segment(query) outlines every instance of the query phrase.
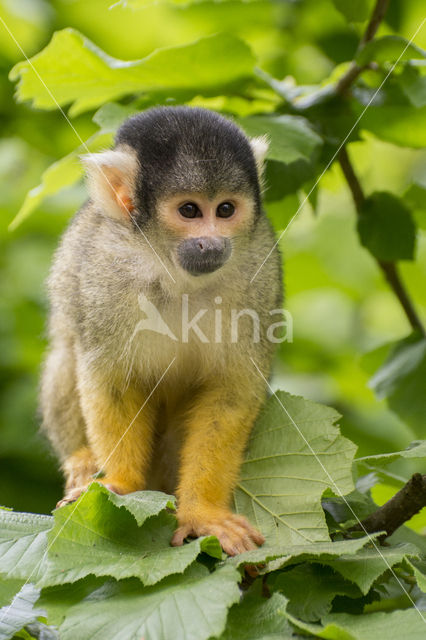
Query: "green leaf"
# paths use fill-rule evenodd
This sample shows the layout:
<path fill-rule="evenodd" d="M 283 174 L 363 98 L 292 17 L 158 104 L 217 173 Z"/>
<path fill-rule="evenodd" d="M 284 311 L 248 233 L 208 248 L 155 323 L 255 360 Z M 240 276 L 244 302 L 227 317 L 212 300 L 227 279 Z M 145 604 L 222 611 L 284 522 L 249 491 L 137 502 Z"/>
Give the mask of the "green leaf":
<path fill-rule="evenodd" d="M 306 119 L 298 116 L 284 115 L 280 116 L 253 116 L 245 118 L 239 118 L 237 121 L 249 136 L 256 136 L 267 135 L 270 141 L 267 157 L 271 160 L 275 160 L 287 164 L 300 160 L 311 160 L 314 153 L 318 150 L 322 143 L 322 139 L 312 128 Z"/>
<path fill-rule="evenodd" d="M 122 496 L 106 490 L 100 485 L 95 483 L 89 487 L 88 492 L 100 493 L 106 495 L 109 501 L 113 503 L 116 507 L 123 507 L 133 515 L 138 525 L 142 526 L 148 518 L 157 515 L 162 511 L 166 509 L 175 511 L 175 506 L 176 500 L 174 496 L 168 495 L 158 491 L 141 491 Z"/>
<path fill-rule="evenodd" d="M 355 459 L 355 462 L 365 463 L 371 463 L 377 465 L 382 465 L 390 463 L 400 458 L 426 458 L 426 440 L 419 440 L 411 443 L 405 450 L 384 454 L 373 455 Z"/>
<path fill-rule="evenodd" d="M 139 9 L 147 7 L 153 5 L 153 0 L 120 0 L 113 4 L 112 7 L 121 6 L 124 8 L 128 8 Z M 199 4 L 203 2 L 207 2 L 210 0 L 155 0 L 155 4 L 160 4 L 175 5 L 181 7 L 185 7 L 189 6 L 193 4 Z M 220 0 L 222 4 L 224 2 L 232 1 L 233 0 Z"/>
<path fill-rule="evenodd" d="M 408 609 L 391 612 L 377 612 L 366 615 L 353 615 L 342 613 L 329 614 L 322 620 L 323 626 L 304 623 L 287 614 L 292 623 L 299 629 L 307 632 L 317 637 L 329 640 L 377 640 L 377 638 L 386 638 L 386 640 L 400 640 L 404 638 L 411 640 L 423 640 L 425 631 L 425 621 L 423 613 L 415 609 Z"/>
<path fill-rule="evenodd" d="M 318 542 L 311 544 L 290 545 L 278 546 L 271 546 L 267 543 L 260 548 L 252 551 L 245 552 L 233 558 L 229 558 L 226 562 L 238 567 L 250 564 L 269 563 L 265 571 L 261 570 L 261 573 L 278 570 L 290 565 L 308 561 L 313 561 L 322 563 L 328 560 L 332 560 L 343 555 L 351 555 L 355 554 L 367 544 L 380 534 L 374 534 L 372 535 L 349 540 L 340 540 L 333 542 Z"/>
<path fill-rule="evenodd" d="M 124 120 L 135 112 L 135 108 L 112 103 L 106 103 L 93 115 L 93 120 L 99 127 L 99 131 L 92 136 L 67 155 L 49 166 L 42 175 L 42 183 L 29 191 L 18 213 L 10 225 L 10 230 L 16 229 L 41 203 L 47 197 L 56 193 L 62 189 L 74 184 L 83 176 L 84 170 L 78 156 L 88 153 L 100 151 L 112 143 L 114 134 Z"/>
<path fill-rule="evenodd" d="M 14 595 L 20 590 L 23 585 L 24 581 L 23 579 L 10 579 L 6 580 L 2 578 L 0 581 L 0 607 L 10 604 L 12 600 Z"/>
<path fill-rule="evenodd" d="M 103 149 L 111 144 L 113 138 L 112 133 L 96 133 L 83 144 L 64 157 L 50 165 L 42 174 L 41 183 L 29 191 L 20 209 L 10 225 L 10 230 L 15 230 L 40 204 L 45 198 L 56 193 L 63 188 L 71 186 L 79 180 L 83 175 L 83 167 L 79 159 L 79 155 L 89 152 L 95 152 Z"/>
<path fill-rule="evenodd" d="M 418 556 L 418 552 L 417 548 L 409 544 L 404 544 L 394 547 L 384 547 L 366 548 L 360 550 L 354 555 L 349 555 L 343 554 L 338 558 L 330 560 L 321 558 L 321 562 L 331 567 L 340 573 L 343 577 L 357 585 L 363 594 L 367 594 L 375 580 L 383 574 L 391 567 L 401 562 L 407 557 L 414 557 Z"/>
<path fill-rule="evenodd" d="M 206 568 L 200 565 L 194 565 L 187 570 L 183 576 L 171 576 L 154 586 L 144 588 L 135 580 L 107 584 L 80 603 L 70 608 L 64 622 L 60 628 L 60 640 L 94 640 L 98 638 L 114 638 L 114 640 L 128 640 L 132 639 L 161 640 L 168 638 L 175 640 L 206 640 L 220 635 L 224 630 L 229 607 L 240 599 L 238 584 L 240 576 L 236 570 L 229 566 L 222 567 L 210 574 Z"/>
<path fill-rule="evenodd" d="M 313 165 L 305 160 L 300 160 L 287 164 L 275 161 L 268 161 L 266 165 L 265 176 L 265 189 L 264 198 L 266 202 L 277 202 L 287 195 L 294 194 L 308 181 L 313 179 L 315 175 Z M 293 211 L 293 215 L 299 209 L 299 203 L 298 201 Z M 280 220 L 283 220 L 284 216 L 280 215 Z"/>
<path fill-rule="evenodd" d="M 18 579 L 31 579 L 35 581 L 40 571 L 40 567 L 47 547 L 47 534 L 53 525 L 53 517 L 20 513 L 0 510 L 0 575 L 7 578 Z"/>
<path fill-rule="evenodd" d="M 262 597 L 262 583 L 258 581 L 244 594 L 241 602 L 234 605 L 229 612 L 225 632 L 220 636 L 220 640 L 290 640 L 294 637 L 291 628 L 284 615 L 287 601 L 281 594 L 277 593 L 266 599 Z"/>
<path fill-rule="evenodd" d="M 380 38 L 376 38 L 368 42 L 359 52 L 356 57 L 356 61 L 358 65 L 363 66 L 373 61 L 379 64 L 390 62 L 403 61 L 413 59 L 424 59 L 426 56 L 426 51 L 402 37 L 397 35 L 387 35 Z"/>
<path fill-rule="evenodd" d="M 74 583 L 70 583 L 51 587 L 42 588 L 40 597 L 36 605 L 46 610 L 49 623 L 57 626 L 61 625 L 69 609 L 86 598 L 110 580 L 103 578 L 97 578 L 93 576 L 89 576 Z"/>
<path fill-rule="evenodd" d="M 104 104 L 95 112 L 92 119 L 94 123 L 98 125 L 101 133 L 115 133 L 124 121 L 127 118 L 139 111 L 131 105 L 123 105 L 111 102 L 108 103 Z"/>
<path fill-rule="evenodd" d="M 414 253 L 416 230 L 410 212 L 400 199 L 390 193 L 382 192 L 376 192 L 365 200 L 358 218 L 358 231 L 361 242 L 378 260 L 391 261 L 413 259 Z"/>
<path fill-rule="evenodd" d="M 25 584 L 19 592 L 13 599 L 12 603 L 0 609 L 0 640 L 9 640 L 26 625 L 36 621 L 38 617 L 45 615 L 44 611 L 40 609 L 34 609 L 34 605 L 39 596 L 39 590 L 35 588 L 33 584 Z"/>
<path fill-rule="evenodd" d="M 426 370 L 426 339 L 414 333 L 404 340 L 397 342 L 383 365 L 370 380 L 369 385 L 374 391 L 378 398 L 386 398 L 389 407 L 421 437 L 425 432 L 426 400 L 425 388 Z"/>
<path fill-rule="evenodd" d="M 426 557 L 426 537 L 417 533 L 410 528 L 403 525 L 396 530 L 387 540 L 389 544 L 394 545 L 409 543 L 413 546 L 417 548 L 420 556 Z"/>
<path fill-rule="evenodd" d="M 57 509 L 54 514 L 55 525 L 49 535 L 48 562 L 38 583 L 42 587 L 76 581 L 90 574 L 97 576 L 110 576 L 120 579 L 136 576 L 146 585 L 154 584 L 170 574 L 181 573 L 194 561 L 202 550 L 212 554 L 219 559 L 222 554 L 217 538 L 200 538 L 180 547 L 170 547 L 170 541 L 176 526 L 176 520 L 174 516 L 165 512 L 149 517 L 149 511 L 156 511 L 170 503 L 170 496 L 163 496 L 153 500 L 152 491 L 145 501 L 141 495 L 134 494 L 123 498 L 109 497 L 107 489 L 94 482 L 76 503 Z M 134 512 L 143 526 L 139 528 L 129 511 Z M 122 508 L 128 500 L 126 508 Z"/>
<path fill-rule="evenodd" d="M 373 5 L 373 0 L 333 0 L 333 3 L 338 10 L 342 13 L 349 22 L 362 22 L 368 19 Z"/>
<path fill-rule="evenodd" d="M 361 597 L 361 592 L 354 584 L 344 579 L 330 568 L 315 564 L 302 564 L 277 575 L 272 575 L 268 583 L 274 591 L 278 590 L 284 594 L 289 601 L 287 611 L 297 617 L 309 622 L 319 620 L 324 615 L 330 611 L 332 602 L 336 595 L 343 595 L 354 598 Z"/>
<path fill-rule="evenodd" d="M 426 105 L 426 75 L 423 74 L 421 70 L 407 64 L 397 79 L 401 86 L 403 91 L 413 105 L 418 108 Z"/>
<path fill-rule="evenodd" d="M 408 565 L 413 569 L 415 578 L 420 589 L 423 593 L 426 593 L 426 559 L 420 560 L 407 560 Z"/>
<path fill-rule="evenodd" d="M 353 489 L 351 465 L 356 446 L 341 435 L 334 423 L 340 418 L 335 410 L 283 392 L 277 392 L 265 405 L 251 434 L 245 461 L 242 466 L 239 483 L 234 495 L 236 512 L 245 514 L 265 535 L 269 545 L 302 544 L 330 540 L 321 503 L 321 495 L 329 487 L 337 494 L 346 494 Z"/>
<path fill-rule="evenodd" d="M 365 111 L 365 107 L 357 104 L 353 101 L 353 107 L 358 116 L 362 115 L 359 125 L 361 129 L 366 129 L 382 140 L 404 147 L 409 147 L 422 149 L 426 144 L 426 107 L 417 108 L 413 107 L 409 104 L 394 104 L 390 101 L 380 105 L 371 104 Z"/>
<path fill-rule="evenodd" d="M 337 523 L 343 523 L 356 517 L 362 520 L 366 517 L 373 511 L 377 509 L 376 505 L 369 494 L 362 493 L 356 490 L 343 497 L 329 497 L 323 498 L 322 503 L 323 509 L 329 513 Z"/>
<path fill-rule="evenodd" d="M 251 76 L 255 60 L 248 46 L 236 37 L 226 34 L 209 36 L 187 45 L 160 49 L 143 59 L 134 61 L 123 61 L 111 57 L 76 30 L 69 28 L 55 33 L 50 43 L 28 62 L 24 61 L 15 65 L 10 74 L 11 81 L 18 80 L 17 97 L 19 101 L 31 100 L 34 107 L 49 109 L 72 103 L 70 114 L 75 115 L 125 95 L 160 90 L 171 95 L 177 90 L 181 91 L 190 89 L 197 93 L 214 89 L 222 94 L 228 85 Z M 43 84 L 38 77 L 43 78 Z"/>

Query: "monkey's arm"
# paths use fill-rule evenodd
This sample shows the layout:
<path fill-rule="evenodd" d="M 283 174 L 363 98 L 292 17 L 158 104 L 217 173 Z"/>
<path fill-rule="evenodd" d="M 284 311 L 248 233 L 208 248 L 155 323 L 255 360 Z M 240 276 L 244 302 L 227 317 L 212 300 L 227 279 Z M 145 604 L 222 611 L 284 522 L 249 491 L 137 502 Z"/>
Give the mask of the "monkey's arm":
<path fill-rule="evenodd" d="M 263 536 L 244 518 L 231 513 L 229 507 L 231 496 L 237 481 L 246 443 L 263 397 L 263 389 L 255 388 L 248 388 L 246 380 L 244 385 L 234 380 L 215 381 L 214 386 L 197 397 L 187 421 L 187 437 L 182 451 L 180 479 L 177 493 L 178 499 L 178 515 L 179 527 L 172 541 L 172 545 L 181 545 L 186 536 L 216 535 L 225 551 L 232 555 L 251 549 L 264 542 Z"/>

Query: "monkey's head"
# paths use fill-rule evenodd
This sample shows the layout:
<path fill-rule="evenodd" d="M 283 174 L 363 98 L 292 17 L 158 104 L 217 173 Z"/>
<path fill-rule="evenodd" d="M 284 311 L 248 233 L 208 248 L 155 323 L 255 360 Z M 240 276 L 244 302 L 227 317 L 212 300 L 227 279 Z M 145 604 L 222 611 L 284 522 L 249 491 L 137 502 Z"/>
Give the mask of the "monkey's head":
<path fill-rule="evenodd" d="M 141 241 L 146 237 L 177 266 L 194 276 L 210 273 L 217 270 L 229 260 L 240 238 L 248 237 L 261 213 L 260 180 L 267 144 L 264 138 L 249 139 L 233 122 L 209 110 L 186 107 L 160 107 L 151 109 L 131 117 L 121 126 L 117 134 L 114 149 L 86 157 L 91 197 L 102 213 L 134 228 L 136 233 L 142 230 Z"/>

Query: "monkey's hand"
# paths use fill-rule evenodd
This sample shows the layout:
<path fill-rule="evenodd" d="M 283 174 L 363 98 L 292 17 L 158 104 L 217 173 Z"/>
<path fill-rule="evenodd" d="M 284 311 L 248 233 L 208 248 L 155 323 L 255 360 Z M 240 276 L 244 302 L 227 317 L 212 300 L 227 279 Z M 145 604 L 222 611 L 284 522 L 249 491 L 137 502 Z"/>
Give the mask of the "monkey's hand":
<path fill-rule="evenodd" d="M 261 533 L 249 523 L 245 517 L 236 515 L 229 511 L 209 505 L 210 506 L 196 509 L 189 513 L 177 513 L 179 526 L 174 535 L 171 542 L 172 546 L 178 546 L 182 545 L 186 537 L 195 537 L 213 535 L 217 537 L 224 551 L 230 556 L 234 556 L 245 551 L 254 549 L 263 544 L 265 540 Z"/>

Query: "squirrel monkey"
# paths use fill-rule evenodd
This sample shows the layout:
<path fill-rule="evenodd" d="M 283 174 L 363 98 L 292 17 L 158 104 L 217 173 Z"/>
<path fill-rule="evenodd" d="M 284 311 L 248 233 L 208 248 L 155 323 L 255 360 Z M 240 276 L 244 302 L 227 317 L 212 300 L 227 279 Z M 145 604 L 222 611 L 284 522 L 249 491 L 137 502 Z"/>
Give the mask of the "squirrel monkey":
<path fill-rule="evenodd" d="M 251 363 L 250 356 L 266 378 L 269 374 L 274 345 L 264 334 L 271 321 L 270 312 L 281 303 L 281 263 L 273 232 L 261 206 L 261 172 L 267 144 L 263 138 L 250 140 L 233 122 L 209 110 L 185 107 L 156 107 L 129 118 L 118 131 L 113 149 L 84 157 L 90 198 L 74 217 L 56 253 L 48 282 L 50 305 L 50 346 L 42 376 L 40 401 L 44 428 L 60 460 L 66 481 L 64 497 L 59 506 L 75 500 L 95 478 L 120 495 L 148 488 L 176 493 L 178 526 L 171 544 L 180 546 L 187 536 L 216 535 L 226 553 L 234 555 L 262 544 L 265 538 L 244 518 L 230 512 L 230 503 L 250 431 L 266 392 L 264 381 Z M 251 283 L 260 263 L 272 251 L 271 255 Z"/>

